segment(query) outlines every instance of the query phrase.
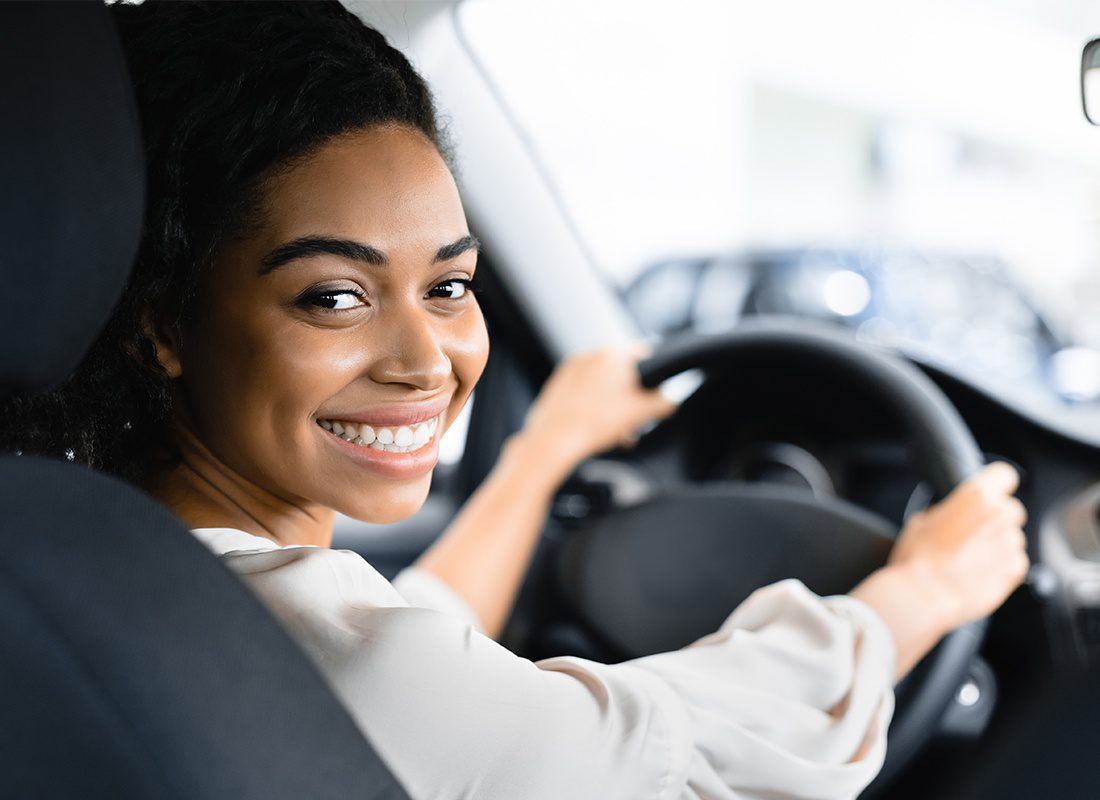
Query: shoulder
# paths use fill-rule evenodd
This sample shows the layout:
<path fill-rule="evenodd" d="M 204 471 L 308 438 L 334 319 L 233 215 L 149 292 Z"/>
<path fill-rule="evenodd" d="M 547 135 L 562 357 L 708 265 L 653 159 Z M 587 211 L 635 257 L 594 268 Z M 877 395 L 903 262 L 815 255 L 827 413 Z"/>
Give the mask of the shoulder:
<path fill-rule="evenodd" d="M 406 602 L 389 581 L 357 553 L 314 546 L 281 546 L 267 539 L 229 528 L 193 529 L 193 534 L 218 556 L 223 563 L 238 575 L 280 616 L 290 613 L 312 616 L 343 613 L 346 608 L 385 608 L 407 606 Z"/>

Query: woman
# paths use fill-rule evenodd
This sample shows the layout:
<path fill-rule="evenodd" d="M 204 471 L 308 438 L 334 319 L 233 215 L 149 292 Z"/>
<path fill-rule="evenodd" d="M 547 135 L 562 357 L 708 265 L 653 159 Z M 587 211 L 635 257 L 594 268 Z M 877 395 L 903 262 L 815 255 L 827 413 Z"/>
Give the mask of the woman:
<path fill-rule="evenodd" d="M 488 344 L 483 320 L 471 291 L 478 243 L 469 234 L 427 88 L 402 56 L 336 4 L 150 4 L 115 9 L 138 95 L 149 158 L 149 212 L 134 278 L 107 329 L 69 384 L 51 396 L 6 411 L 7 447 L 65 454 L 139 482 L 173 510 L 256 591 L 311 655 L 396 775 L 415 798 L 854 797 L 882 762 L 895 678 L 906 672 L 948 629 L 992 611 L 1020 581 L 1027 566 L 1013 471 L 995 464 L 906 527 L 889 563 L 845 597 L 818 599 L 794 581 L 763 589 L 735 611 L 719 631 L 691 647 L 614 666 L 563 657 L 532 665 L 486 637 L 499 632 L 532 551 L 554 487 L 581 459 L 628 439 L 640 424 L 670 414 L 672 405 L 636 383 L 637 350 L 608 350 L 568 360 L 552 376 L 491 474 L 440 541 L 392 586 L 356 555 L 328 550 L 334 511 L 381 523 L 414 513 L 426 496 L 440 436 L 464 405 L 485 363 Z"/>

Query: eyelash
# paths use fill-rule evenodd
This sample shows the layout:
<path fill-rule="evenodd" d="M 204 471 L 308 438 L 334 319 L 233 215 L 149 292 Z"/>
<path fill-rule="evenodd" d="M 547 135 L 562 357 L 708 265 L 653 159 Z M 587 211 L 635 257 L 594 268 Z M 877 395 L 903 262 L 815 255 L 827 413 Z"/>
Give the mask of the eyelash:
<path fill-rule="evenodd" d="M 449 278 L 435 285 L 426 293 L 425 297 L 434 297 L 440 299 L 462 300 L 469 294 L 475 294 L 480 292 L 480 287 L 476 284 L 475 279 L 455 278 Z M 351 309 L 339 309 L 332 306 L 323 304 L 324 300 L 345 295 L 353 295 L 362 303 L 366 300 L 363 292 L 356 289 L 345 288 L 336 290 L 324 290 L 307 293 L 300 298 L 299 305 L 326 313 L 328 312 L 337 313 L 353 310 Z M 432 293 L 449 284 L 457 284 L 464 287 L 463 296 L 452 298 L 445 295 L 438 295 Z"/>
<path fill-rule="evenodd" d="M 331 298 L 335 298 L 346 295 L 351 295 L 357 298 L 362 304 L 366 298 L 361 291 L 353 289 L 338 289 L 336 290 L 323 290 L 307 293 L 300 298 L 299 305 L 309 309 L 324 312 L 333 312 L 337 313 L 352 309 L 340 309 L 334 308 L 335 300 L 332 305 L 325 305 L 324 300 Z"/>
<path fill-rule="evenodd" d="M 463 299 L 469 294 L 477 293 L 480 289 L 475 283 L 474 279 L 456 278 L 449 278 L 432 287 L 426 294 L 426 297 L 439 297 L 442 299 L 450 299 L 459 300 Z M 463 287 L 463 292 L 462 296 L 455 298 L 449 297 L 445 295 L 432 295 L 436 290 L 448 284 L 456 284 Z"/>

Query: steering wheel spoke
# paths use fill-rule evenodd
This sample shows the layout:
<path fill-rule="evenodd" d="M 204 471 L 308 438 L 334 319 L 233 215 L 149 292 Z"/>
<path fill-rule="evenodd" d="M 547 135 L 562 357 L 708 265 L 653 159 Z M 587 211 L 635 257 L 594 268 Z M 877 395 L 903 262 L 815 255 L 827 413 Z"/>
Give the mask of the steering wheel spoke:
<path fill-rule="evenodd" d="M 571 537 L 562 550 L 565 593 L 587 624 L 618 651 L 618 657 L 634 657 L 679 648 L 715 630 L 732 610 L 758 588 L 788 578 L 797 578 L 819 595 L 846 593 L 870 572 L 884 564 L 896 532 L 889 521 L 838 498 L 821 501 L 805 490 L 766 484 L 735 483 L 695 486 L 652 498 L 598 519 L 582 534 Z"/>

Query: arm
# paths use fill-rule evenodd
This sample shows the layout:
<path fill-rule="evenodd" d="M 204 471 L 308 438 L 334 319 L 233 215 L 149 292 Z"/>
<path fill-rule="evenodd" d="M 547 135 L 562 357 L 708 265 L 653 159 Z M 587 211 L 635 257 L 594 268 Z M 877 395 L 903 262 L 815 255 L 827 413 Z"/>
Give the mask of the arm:
<path fill-rule="evenodd" d="M 527 800 L 698 800 L 759 800 L 781 797 L 827 800 L 853 799 L 874 776 L 882 760 L 892 704 L 893 647 L 885 627 L 865 605 L 841 597 L 822 600 L 793 580 L 764 588 L 740 606 L 717 633 L 689 648 L 611 666 L 568 656 L 533 663 L 515 655 L 451 615 L 405 605 L 392 587 L 355 553 L 318 548 L 231 553 L 227 559 L 313 657 L 349 711 L 412 797 L 523 798 Z"/>
<path fill-rule="evenodd" d="M 639 347 L 602 350 L 570 358 L 553 373 L 531 409 L 522 430 L 508 440 L 495 467 L 442 536 L 414 565 L 437 576 L 467 602 L 477 615 L 488 636 L 500 635 L 533 553 L 556 488 L 583 459 L 614 446 L 631 444 L 633 433 L 645 422 L 669 415 L 676 407 L 658 392 L 642 389 L 637 378 L 637 361 L 644 351 Z"/>
<path fill-rule="evenodd" d="M 496 638 L 503 628 L 535 547 L 555 489 L 568 472 L 563 466 L 550 467 L 540 442 L 521 433 L 509 439 L 491 473 L 463 507 L 442 537 L 420 557 L 415 566 L 431 573 L 449 586 L 473 609 L 487 635 Z"/>

